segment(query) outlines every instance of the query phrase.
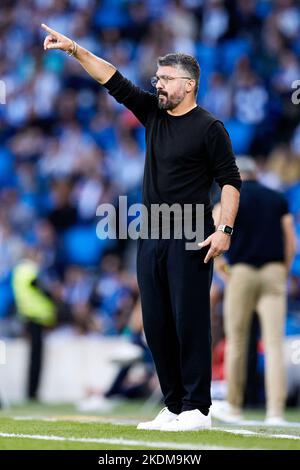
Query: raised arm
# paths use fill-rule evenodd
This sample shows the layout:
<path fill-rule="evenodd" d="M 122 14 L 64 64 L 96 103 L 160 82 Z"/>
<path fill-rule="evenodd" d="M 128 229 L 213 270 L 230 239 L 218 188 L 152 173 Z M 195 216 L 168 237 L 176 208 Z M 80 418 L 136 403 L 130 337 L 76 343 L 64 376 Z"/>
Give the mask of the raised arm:
<path fill-rule="evenodd" d="M 87 71 L 89 75 L 102 85 L 106 87 L 108 91 L 117 101 L 125 106 L 132 111 L 142 124 L 146 125 L 149 115 L 157 106 L 157 95 L 145 91 L 140 88 L 127 79 L 117 70 L 115 66 L 104 60 L 94 55 L 94 54 L 80 46 L 73 40 L 50 28 L 46 25 L 42 23 L 42 27 L 48 34 L 44 41 L 44 50 L 58 49 L 64 51 L 77 59 L 83 68 Z"/>
<path fill-rule="evenodd" d="M 115 66 L 104 60 L 96 56 L 92 53 L 79 45 L 69 38 L 54 30 L 42 23 L 42 27 L 48 34 L 44 41 L 44 50 L 58 49 L 66 52 L 76 58 L 85 70 L 97 81 L 101 84 L 105 84 L 114 74 L 117 70 Z"/>

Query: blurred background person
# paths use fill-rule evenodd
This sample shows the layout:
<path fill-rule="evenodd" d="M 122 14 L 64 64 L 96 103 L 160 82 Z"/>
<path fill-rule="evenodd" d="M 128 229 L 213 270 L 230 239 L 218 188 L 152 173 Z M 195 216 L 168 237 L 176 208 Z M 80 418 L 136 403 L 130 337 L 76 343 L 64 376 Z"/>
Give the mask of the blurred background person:
<path fill-rule="evenodd" d="M 286 394 L 286 388 L 284 356 L 284 332 L 286 312 L 287 278 L 295 253 L 296 243 L 292 215 L 290 214 L 286 200 L 282 194 L 264 186 L 257 181 L 257 170 L 254 160 L 247 156 L 236 158 L 243 182 L 240 206 L 237 217 L 231 246 L 226 256 L 230 267 L 225 288 L 224 313 L 226 344 L 225 360 L 227 387 L 227 401 L 223 403 L 215 403 L 212 410 L 213 416 L 224 421 L 237 422 L 242 421 L 242 410 L 247 369 L 247 354 L 251 323 L 254 312 L 258 314 L 261 326 L 266 358 L 265 384 L 266 390 L 266 423 L 279 425 L 283 423 Z"/>
<path fill-rule="evenodd" d="M 26 328 L 30 344 L 30 355 L 28 375 L 27 393 L 28 399 L 37 399 L 38 395 L 38 389 L 42 367 L 43 353 L 43 331 L 44 327 L 54 327 L 57 322 L 57 318 L 56 307 L 49 290 L 43 285 L 40 276 L 41 254 L 36 248 L 27 248 L 24 258 L 17 263 L 13 271 L 12 278 L 13 289 L 18 313 L 26 323 Z"/>

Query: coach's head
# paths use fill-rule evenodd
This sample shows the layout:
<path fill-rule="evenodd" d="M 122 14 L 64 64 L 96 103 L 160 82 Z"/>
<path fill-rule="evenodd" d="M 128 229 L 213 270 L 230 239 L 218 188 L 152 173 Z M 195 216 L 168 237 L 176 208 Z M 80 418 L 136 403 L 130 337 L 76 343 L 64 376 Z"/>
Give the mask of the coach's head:
<path fill-rule="evenodd" d="M 160 109 L 172 110 L 185 100 L 187 104 L 195 102 L 199 86 L 200 72 L 200 68 L 198 63 L 195 58 L 189 55 L 180 53 L 171 53 L 161 57 L 159 57 L 157 63 L 158 68 L 155 76 L 151 80 L 152 85 L 156 88 L 158 97 L 158 104 Z"/>

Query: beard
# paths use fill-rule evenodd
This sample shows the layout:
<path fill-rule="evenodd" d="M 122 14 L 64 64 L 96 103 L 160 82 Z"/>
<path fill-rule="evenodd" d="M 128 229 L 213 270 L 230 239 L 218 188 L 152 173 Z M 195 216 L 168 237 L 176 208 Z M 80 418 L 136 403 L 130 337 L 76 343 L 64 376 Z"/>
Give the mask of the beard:
<path fill-rule="evenodd" d="M 180 95 L 176 95 L 174 94 L 170 96 L 165 92 L 161 91 L 160 90 L 157 94 L 158 98 L 158 105 L 159 109 L 164 110 L 172 110 L 181 103 L 184 98 L 184 96 Z"/>

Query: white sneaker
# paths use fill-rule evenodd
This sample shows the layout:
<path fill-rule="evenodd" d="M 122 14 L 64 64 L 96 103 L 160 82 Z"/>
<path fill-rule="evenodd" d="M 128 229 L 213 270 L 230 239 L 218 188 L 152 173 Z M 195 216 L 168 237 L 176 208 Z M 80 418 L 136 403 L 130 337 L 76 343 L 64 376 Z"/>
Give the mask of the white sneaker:
<path fill-rule="evenodd" d="M 268 415 L 265 420 L 265 424 L 267 425 L 274 426 L 279 426 L 286 425 L 287 423 L 287 421 L 281 416 L 272 416 L 268 417 Z"/>
<path fill-rule="evenodd" d="M 184 411 L 180 413 L 176 419 L 169 423 L 161 427 L 160 431 L 194 431 L 204 429 L 211 429 L 211 417 L 210 413 L 206 416 L 201 413 L 199 409 L 193 409 L 195 410 Z"/>
<path fill-rule="evenodd" d="M 231 405 L 227 402 L 223 401 L 214 401 L 212 404 L 211 409 L 211 413 L 212 417 L 224 422 L 231 423 L 233 424 L 241 422 L 243 420 L 243 416 L 241 413 L 240 409 Z"/>
<path fill-rule="evenodd" d="M 138 424 L 137 429 L 144 430 L 161 430 L 162 426 L 167 424 L 170 423 L 176 419 L 178 415 L 173 413 L 169 411 L 167 407 L 164 407 L 159 413 L 154 420 L 146 422 L 142 422 Z"/>

